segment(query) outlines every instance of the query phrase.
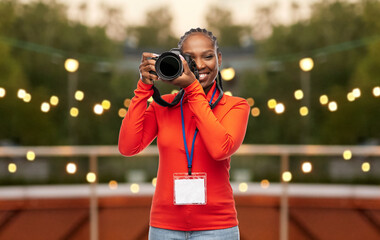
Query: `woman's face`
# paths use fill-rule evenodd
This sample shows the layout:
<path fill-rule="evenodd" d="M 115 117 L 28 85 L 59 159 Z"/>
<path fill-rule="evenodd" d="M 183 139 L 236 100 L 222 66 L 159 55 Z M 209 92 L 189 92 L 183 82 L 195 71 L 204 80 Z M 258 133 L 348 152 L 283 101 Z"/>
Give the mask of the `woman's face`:
<path fill-rule="evenodd" d="M 215 79 L 217 75 L 221 62 L 222 58 L 221 53 L 218 54 L 212 41 L 208 36 L 206 36 L 202 33 L 193 33 L 182 43 L 182 52 L 191 56 L 191 58 L 195 61 L 197 68 L 199 72 L 199 81 L 201 85 L 204 89 L 208 91 Z"/>

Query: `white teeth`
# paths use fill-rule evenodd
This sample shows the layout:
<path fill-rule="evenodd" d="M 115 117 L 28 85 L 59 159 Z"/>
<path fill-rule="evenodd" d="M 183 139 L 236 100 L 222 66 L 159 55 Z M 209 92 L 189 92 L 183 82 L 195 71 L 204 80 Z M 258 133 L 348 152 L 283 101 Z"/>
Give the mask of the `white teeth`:
<path fill-rule="evenodd" d="M 205 78 L 207 75 L 208 74 L 200 74 L 199 77 L 201 79 Z"/>

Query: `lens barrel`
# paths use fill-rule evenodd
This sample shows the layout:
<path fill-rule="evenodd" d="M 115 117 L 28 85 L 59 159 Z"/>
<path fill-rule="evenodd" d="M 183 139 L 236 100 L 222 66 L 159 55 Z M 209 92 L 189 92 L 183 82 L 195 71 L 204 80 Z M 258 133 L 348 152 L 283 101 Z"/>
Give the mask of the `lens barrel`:
<path fill-rule="evenodd" d="M 172 51 L 168 51 L 161 54 L 156 61 L 155 66 L 157 75 L 163 80 L 171 81 L 182 75 L 183 71 L 183 65 L 181 60 L 179 56 L 176 52 Z"/>

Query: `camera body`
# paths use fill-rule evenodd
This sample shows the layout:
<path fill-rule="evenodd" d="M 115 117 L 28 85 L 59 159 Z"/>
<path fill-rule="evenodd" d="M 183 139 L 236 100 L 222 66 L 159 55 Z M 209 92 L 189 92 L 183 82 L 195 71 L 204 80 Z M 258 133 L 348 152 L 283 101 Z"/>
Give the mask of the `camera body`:
<path fill-rule="evenodd" d="M 175 79 L 182 75 L 183 71 L 184 71 L 183 66 L 181 59 L 179 55 L 181 54 L 185 59 L 190 69 L 194 74 L 197 79 L 199 79 L 199 74 L 196 65 L 195 61 L 187 54 L 182 54 L 179 48 L 174 48 L 169 51 L 165 52 L 154 58 L 152 58 L 156 60 L 155 67 L 156 71 L 155 74 L 163 80 L 170 81 Z"/>

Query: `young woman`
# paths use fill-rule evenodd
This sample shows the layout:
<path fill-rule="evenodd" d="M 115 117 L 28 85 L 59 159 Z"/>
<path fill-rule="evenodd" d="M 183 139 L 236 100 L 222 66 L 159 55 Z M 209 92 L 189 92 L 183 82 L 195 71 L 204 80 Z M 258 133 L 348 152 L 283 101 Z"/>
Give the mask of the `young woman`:
<path fill-rule="evenodd" d="M 159 151 L 159 165 L 157 177 L 157 183 L 151 209 L 149 239 L 205 239 L 232 240 L 239 239 L 239 233 L 237 217 L 233 195 L 229 180 L 229 173 L 231 156 L 239 147 L 242 143 L 245 135 L 250 108 L 247 102 L 242 98 L 223 95 L 219 70 L 222 60 L 222 55 L 218 47 L 217 40 L 210 31 L 198 28 L 187 32 L 181 37 L 178 46 L 182 53 L 191 56 L 195 63 L 199 74 L 198 80 L 190 69 L 185 59 L 181 57 L 184 68 L 182 75 L 168 83 L 176 85 L 184 90 L 180 103 L 171 107 L 164 107 L 154 102 L 147 107 L 147 101 L 153 94 L 152 88 L 154 81 L 160 80 L 155 73 L 155 53 L 143 53 L 140 68 L 140 78 L 127 114 L 122 123 L 119 138 L 119 151 L 126 156 L 136 155 L 146 147 L 157 137 L 157 144 Z M 174 100 L 176 93 L 163 96 L 166 101 L 170 102 Z"/>

